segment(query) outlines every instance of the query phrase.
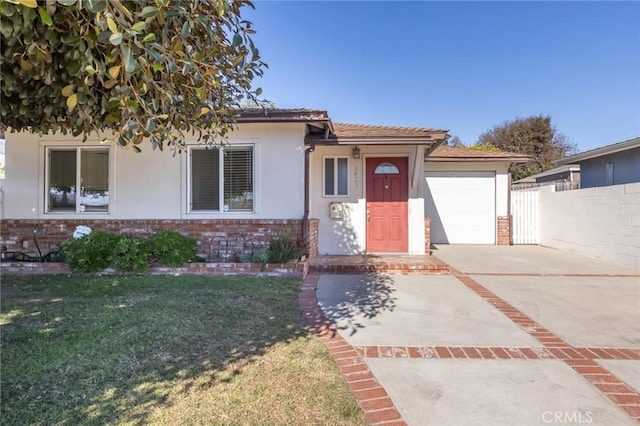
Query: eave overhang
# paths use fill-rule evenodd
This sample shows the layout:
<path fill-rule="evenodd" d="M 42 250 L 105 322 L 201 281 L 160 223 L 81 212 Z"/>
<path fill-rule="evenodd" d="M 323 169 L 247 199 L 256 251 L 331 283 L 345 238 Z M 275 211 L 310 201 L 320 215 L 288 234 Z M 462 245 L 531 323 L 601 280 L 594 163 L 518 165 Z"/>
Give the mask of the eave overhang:
<path fill-rule="evenodd" d="M 332 131 L 333 127 L 330 119 L 326 111 L 322 110 L 298 109 L 263 109 L 257 108 L 255 109 L 249 109 L 239 110 L 236 119 L 236 123 L 304 123 L 325 131 L 325 129 Z"/>
<path fill-rule="evenodd" d="M 330 137 L 326 139 L 318 135 L 308 135 L 305 139 L 305 144 L 309 144 L 313 142 L 319 145 L 432 145 L 438 143 L 438 144 L 444 141 L 444 139 L 412 138 L 393 139 L 387 138 L 360 138 L 338 139 Z"/>
<path fill-rule="evenodd" d="M 327 112 L 323 110 L 299 109 L 269 109 L 253 108 L 251 109 L 244 109 L 238 110 L 238 121 L 244 121 L 242 122 L 253 121 L 261 122 L 268 121 L 324 121 L 329 120 Z"/>
<path fill-rule="evenodd" d="M 318 145 L 423 145 L 428 146 L 439 145 L 447 139 L 449 135 L 445 132 L 435 132 L 428 135 L 413 137 L 341 137 L 332 132 L 327 135 L 316 133 L 309 133 L 305 138 L 305 144 L 309 144 L 314 143 Z"/>

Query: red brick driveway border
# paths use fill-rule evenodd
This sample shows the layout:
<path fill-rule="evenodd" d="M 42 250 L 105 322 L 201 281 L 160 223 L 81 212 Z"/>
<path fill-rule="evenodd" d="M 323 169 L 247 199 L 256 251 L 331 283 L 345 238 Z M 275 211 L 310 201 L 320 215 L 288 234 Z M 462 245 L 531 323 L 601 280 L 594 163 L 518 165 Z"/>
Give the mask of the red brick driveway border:
<path fill-rule="evenodd" d="M 543 348 L 474 348 L 478 350 L 482 349 L 482 358 L 501 358 L 502 352 L 506 350 L 512 359 L 519 351 L 525 358 L 538 359 L 545 359 L 549 358 L 563 361 L 593 385 L 604 395 L 633 418 L 640 423 L 640 394 L 627 385 L 612 373 L 594 360 L 599 359 L 630 360 L 640 360 L 640 348 L 596 348 L 574 347 L 520 311 L 473 279 L 469 275 L 480 275 L 542 277 L 550 274 L 514 273 L 463 273 L 450 266 L 450 273 L 466 286 L 506 316 L 523 330 L 542 343 Z M 640 277 L 640 275 L 621 274 L 617 275 L 607 274 L 551 274 L 555 276 L 582 277 Z M 445 347 L 440 352 L 445 353 Z M 493 356 L 488 355 L 493 352 Z"/>
<path fill-rule="evenodd" d="M 317 272 L 310 272 L 303 282 L 299 296 L 299 305 L 316 338 L 324 344 L 336 362 L 340 371 L 345 378 L 350 389 L 363 411 L 366 419 L 370 425 L 400 426 L 406 424 L 387 392 L 377 380 L 364 361 L 360 353 L 341 336 L 330 321 L 326 317 L 317 302 L 316 292 L 319 279 L 321 274 Z"/>
<path fill-rule="evenodd" d="M 316 291 L 321 273 L 316 271 L 310 273 L 303 282 L 299 296 L 299 304 L 314 334 L 329 350 L 363 411 L 368 422 L 373 425 L 406 425 L 390 397 L 369 369 L 363 358 L 425 358 L 526 359 L 553 359 L 563 361 L 584 378 L 615 404 L 640 423 L 640 394 L 626 384 L 608 370 L 597 363 L 596 359 L 623 360 L 640 360 L 640 348 L 574 347 L 517 309 L 470 277 L 471 273 L 463 273 L 450 266 L 450 273 L 463 284 L 490 304 L 542 344 L 540 347 L 456 347 L 432 346 L 353 346 L 346 342 L 326 317 L 317 302 Z M 553 274 L 553 276 L 592 277 L 640 277 L 640 275 L 582 274 Z M 517 276 L 546 276 L 549 274 L 515 273 L 473 273 L 473 275 Z"/>

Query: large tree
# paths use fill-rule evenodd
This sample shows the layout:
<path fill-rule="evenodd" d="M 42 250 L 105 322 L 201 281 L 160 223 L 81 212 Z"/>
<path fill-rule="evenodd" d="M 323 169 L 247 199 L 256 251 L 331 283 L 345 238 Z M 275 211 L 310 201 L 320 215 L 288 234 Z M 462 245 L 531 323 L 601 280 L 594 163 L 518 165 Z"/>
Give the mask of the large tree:
<path fill-rule="evenodd" d="M 248 0 L 47 0 L 0 0 L 1 66 L 1 111 L 0 128 L 41 133 L 61 131 L 86 136 L 93 131 L 110 130 L 120 145 L 140 151 L 140 143 L 148 137 L 154 149 L 168 145 L 178 149 L 183 148 L 186 134 L 194 133 L 203 143 L 214 143 L 232 129 L 235 109 L 244 102 L 260 96 L 261 89 L 252 89 L 252 78 L 261 75 L 266 67 L 252 41 L 253 25 L 241 17 L 241 8 L 253 5 Z"/>
<path fill-rule="evenodd" d="M 495 147 L 501 150 L 532 156 L 532 161 L 526 164 L 514 165 L 510 170 L 514 180 L 519 179 L 554 168 L 552 161 L 562 158 L 575 151 L 575 145 L 571 144 L 566 136 L 558 131 L 552 124 L 549 116 L 538 115 L 525 118 L 517 118 L 511 121 L 506 121 L 481 134 L 478 140 L 478 145 L 486 145 Z"/>

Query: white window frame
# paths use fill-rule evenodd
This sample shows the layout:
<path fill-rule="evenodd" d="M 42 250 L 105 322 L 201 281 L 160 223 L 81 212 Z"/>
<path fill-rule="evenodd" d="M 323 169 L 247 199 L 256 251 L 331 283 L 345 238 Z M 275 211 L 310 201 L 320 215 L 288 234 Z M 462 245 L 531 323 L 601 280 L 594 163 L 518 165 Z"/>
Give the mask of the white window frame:
<path fill-rule="evenodd" d="M 114 165 L 115 161 L 113 149 L 111 145 L 77 145 L 66 142 L 59 143 L 51 142 L 45 142 L 43 146 L 44 150 L 43 157 L 43 164 L 41 168 L 44 172 L 41 188 L 42 194 L 44 214 L 54 216 L 80 216 L 89 218 L 92 216 L 103 217 L 107 216 L 110 217 L 114 215 L 115 195 L 115 169 Z M 88 150 L 107 151 L 109 156 L 108 171 L 108 181 L 109 203 L 106 211 L 82 211 L 80 204 L 80 192 L 77 184 L 81 178 L 81 165 L 82 158 L 81 151 L 90 151 Z M 56 211 L 51 210 L 49 193 L 50 179 L 50 155 L 51 151 L 76 151 L 76 196 L 75 211 L 64 210 Z"/>
<path fill-rule="evenodd" d="M 224 155 L 219 155 L 219 204 L 220 208 L 218 210 L 192 209 L 192 187 L 193 183 L 192 168 L 192 152 L 195 150 L 206 150 L 206 147 L 200 145 L 188 146 L 188 152 L 186 168 L 187 174 L 186 203 L 187 201 L 186 212 L 191 215 L 208 215 L 212 214 L 229 215 L 234 215 L 255 214 L 257 209 L 257 160 L 257 149 L 255 144 L 246 143 L 242 144 L 234 144 L 227 147 L 232 148 L 251 148 L 253 168 L 252 172 L 253 184 L 253 203 L 252 210 L 224 210 Z M 223 152 L 226 147 L 219 147 L 218 149 Z"/>
<path fill-rule="evenodd" d="M 328 155 L 322 157 L 322 193 L 323 197 L 328 198 L 346 198 L 350 196 L 351 189 L 350 176 L 351 164 L 351 160 L 349 156 L 345 155 Z M 338 194 L 338 159 L 347 159 L 347 189 L 346 194 Z M 325 165 L 327 159 L 332 159 L 334 163 L 334 190 L 332 194 L 326 194 L 326 169 Z"/>

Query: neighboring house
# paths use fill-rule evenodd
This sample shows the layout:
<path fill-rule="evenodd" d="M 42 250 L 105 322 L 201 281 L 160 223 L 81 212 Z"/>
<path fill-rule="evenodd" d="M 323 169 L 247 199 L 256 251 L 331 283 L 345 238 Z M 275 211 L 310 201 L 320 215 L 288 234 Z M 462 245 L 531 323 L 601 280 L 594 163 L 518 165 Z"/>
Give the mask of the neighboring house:
<path fill-rule="evenodd" d="M 636 182 L 640 182 L 640 137 L 576 154 L 555 162 L 558 165 L 574 164 L 579 164 L 581 176 L 581 188 L 587 188 L 623 184 Z"/>
<path fill-rule="evenodd" d="M 124 233 L 147 235 L 160 229 L 175 229 L 199 240 L 199 252 L 213 260 L 222 239 L 243 245 L 251 240 L 266 243 L 274 233 L 288 233 L 309 242 L 311 254 L 426 253 L 429 243 L 460 243 L 509 244 L 510 225 L 508 203 L 509 179 L 508 168 L 511 163 L 529 161 L 521 155 L 439 146 L 448 137 L 447 130 L 341 124 L 332 123 L 325 111 L 299 109 L 293 110 L 243 110 L 226 146 L 210 150 L 192 140 L 187 141 L 187 152 L 174 156 L 145 147 L 140 155 L 103 142 L 98 134 L 83 144 L 80 139 L 58 134 L 41 136 L 25 133 L 6 133 L 6 174 L 1 240 L 10 250 L 29 249 L 34 229 L 39 229 L 42 244 L 53 245 L 70 236 L 77 225 Z"/>
<path fill-rule="evenodd" d="M 580 166 L 577 164 L 568 164 L 544 172 L 529 176 L 525 178 L 513 182 L 511 186 L 511 190 L 536 190 L 543 186 L 554 185 L 556 191 L 574 190 L 580 188 Z"/>
<path fill-rule="evenodd" d="M 527 177 L 513 182 L 514 185 L 526 183 L 536 183 L 567 182 L 580 182 L 580 164 L 568 164 Z"/>

